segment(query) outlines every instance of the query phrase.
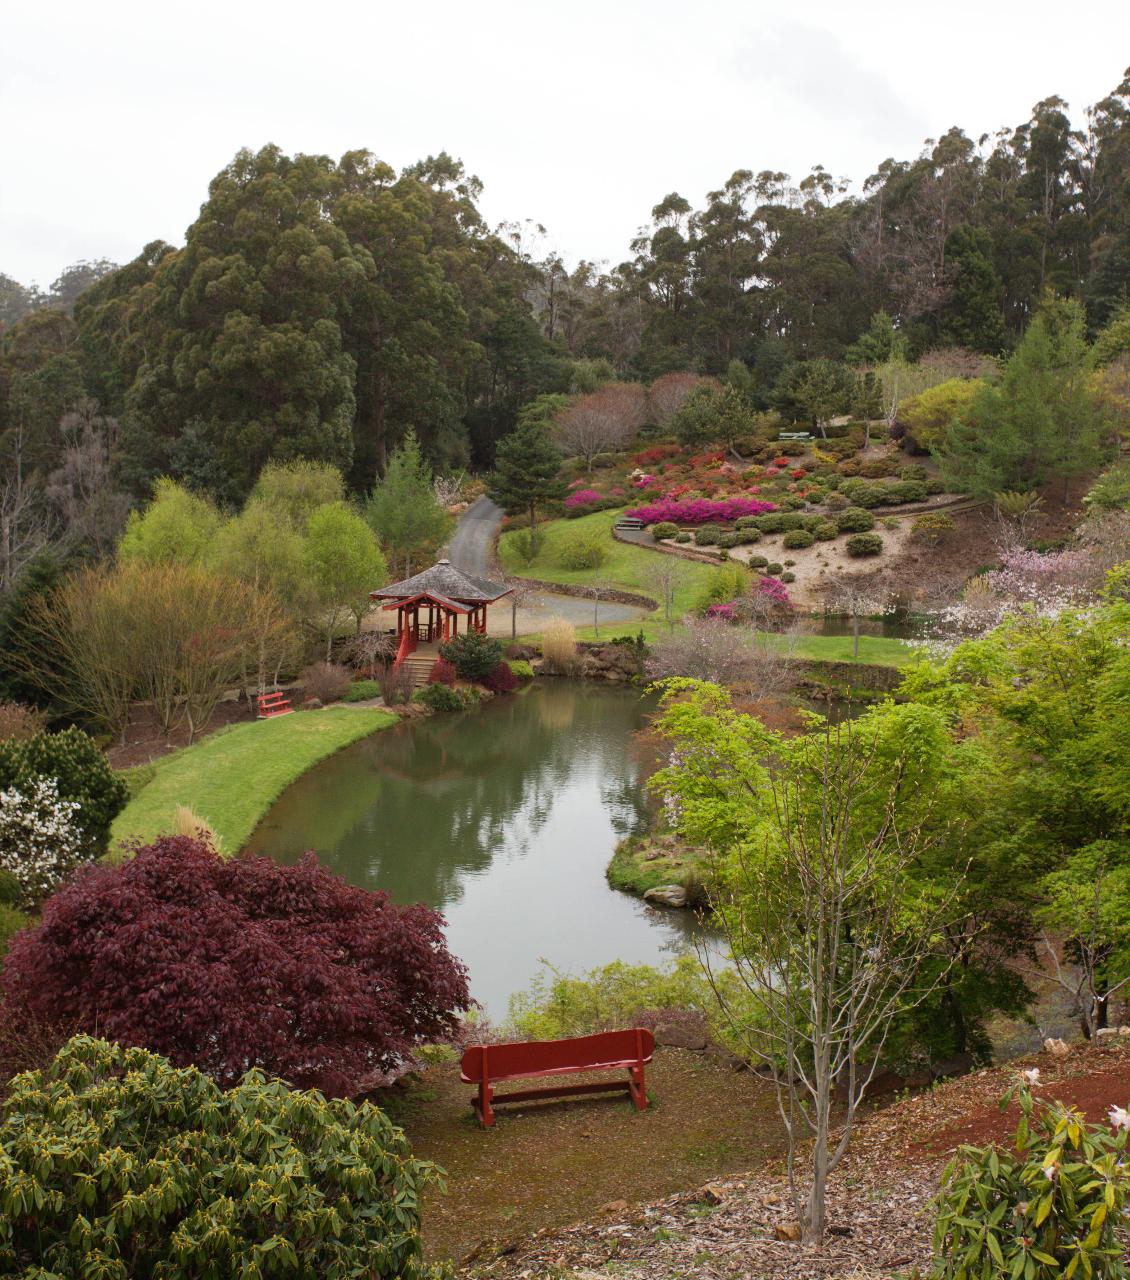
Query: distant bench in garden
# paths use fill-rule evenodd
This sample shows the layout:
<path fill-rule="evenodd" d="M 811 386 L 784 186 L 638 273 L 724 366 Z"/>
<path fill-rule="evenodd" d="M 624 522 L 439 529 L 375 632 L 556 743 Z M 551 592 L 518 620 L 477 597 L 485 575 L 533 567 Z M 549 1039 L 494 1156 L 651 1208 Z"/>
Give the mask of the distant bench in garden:
<path fill-rule="evenodd" d="M 581 1037 L 541 1042 L 521 1042 L 470 1046 L 461 1059 L 461 1078 L 464 1083 L 478 1084 L 478 1094 L 471 1102 L 482 1125 L 494 1125 L 493 1104 L 521 1102 L 549 1097 L 560 1097 L 612 1092 L 626 1092 L 640 1111 L 647 1107 L 644 1074 L 645 1065 L 653 1060 L 654 1038 L 649 1029 L 633 1028 Z M 617 1070 L 628 1071 L 628 1081 L 551 1086 L 513 1092 L 494 1098 L 494 1085 L 499 1082 L 537 1077 Z"/>
<path fill-rule="evenodd" d="M 803 442 L 806 443 L 815 440 L 811 433 L 806 431 L 798 432 L 785 432 L 783 431 L 779 433 L 778 440 L 783 441 Z"/>

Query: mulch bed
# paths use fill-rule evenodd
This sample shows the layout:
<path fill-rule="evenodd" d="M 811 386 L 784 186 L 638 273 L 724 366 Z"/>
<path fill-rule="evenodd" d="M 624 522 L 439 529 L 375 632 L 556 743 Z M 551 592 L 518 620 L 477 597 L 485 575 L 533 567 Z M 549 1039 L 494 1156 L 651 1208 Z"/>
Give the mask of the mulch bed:
<path fill-rule="evenodd" d="M 779 1160 L 752 1174 L 713 1181 L 654 1203 L 630 1207 L 621 1200 L 597 1219 L 561 1230 L 542 1231 L 499 1254 L 482 1252 L 464 1263 L 459 1275 L 517 1280 L 570 1276 L 596 1278 L 614 1274 L 622 1280 L 731 1280 L 868 1280 L 925 1272 L 931 1260 L 932 1205 L 943 1167 L 957 1144 L 1007 1139 L 1016 1117 L 999 1112 L 999 1098 L 1026 1064 L 1041 1067 L 1041 1093 L 1082 1105 L 1091 1119 L 1102 1120 L 1109 1105 L 1130 1102 L 1130 1046 L 1123 1041 L 1075 1049 L 1064 1059 L 1042 1053 L 1019 1063 L 983 1070 L 868 1114 L 858 1124 L 847 1159 L 831 1180 L 829 1191 L 829 1235 L 819 1249 L 776 1238 L 792 1226 L 793 1216 Z M 735 1127 L 745 1120 L 735 1109 Z"/>
<path fill-rule="evenodd" d="M 150 763 L 188 744 L 187 726 L 180 726 L 167 741 L 151 706 L 144 704 L 134 704 L 131 708 L 124 744 L 117 741 L 106 749 L 106 757 L 113 768 L 122 769 Z M 253 707 L 245 701 L 231 699 L 218 703 L 205 731 L 195 737 L 197 742 L 222 727 L 254 719 Z"/>

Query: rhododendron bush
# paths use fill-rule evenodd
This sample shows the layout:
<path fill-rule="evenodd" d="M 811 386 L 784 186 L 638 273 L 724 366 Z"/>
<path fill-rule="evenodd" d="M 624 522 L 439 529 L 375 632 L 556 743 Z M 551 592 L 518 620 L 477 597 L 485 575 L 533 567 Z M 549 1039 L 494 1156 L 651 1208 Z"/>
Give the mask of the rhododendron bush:
<path fill-rule="evenodd" d="M 11 1009 L 163 1054 L 177 1065 L 194 1064 L 227 1086 L 253 1066 L 297 1084 L 338 1095 L 355 1093 L 368 1082 L 402 1069 L 419 1043 L 447 1038 L 470 1003 L 465 967 L 447 951 L 442 916 L 424 905 L 396 906 L 386 894 L 350 886 L 307 854 L 297 866 L 283 866 L 268 858 L 224 859 L 199 840 L 173 836 L 159 839 L 120 865 L 95 864 L 79 873 L 45 903 L 41 924 L 15 937 L 0 976 L 0 993 Z"/>
<path fill-rule="evenodd" d="M 628 515 L 638 518 L 645 524 L 672 522 L 683 525 L 696 525 L 714 522 L 732 522 L 743 516 L 757 515 L 776 510 L 775 504 L 755 498 L 737 497 L 726 499 L 694 499 L 682 501 L 663 499 L 650 504 L 629 510 Z"/>

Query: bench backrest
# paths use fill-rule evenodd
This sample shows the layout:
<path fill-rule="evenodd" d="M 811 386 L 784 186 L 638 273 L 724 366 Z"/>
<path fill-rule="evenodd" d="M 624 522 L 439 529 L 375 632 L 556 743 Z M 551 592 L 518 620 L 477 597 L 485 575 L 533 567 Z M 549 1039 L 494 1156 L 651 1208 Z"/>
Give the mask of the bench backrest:
<path fill-rule="evenodd" d="M 635 1028 L 600 1033 L 589 1036 L 538 1042 L 514 1042 L 485 1046 L 471 1046 L 464 1053 L 461 1064 L 463 1082 L 471 1083 L 579 1069 L 651 1062 L 654 1048 L 654 1038 L 650 1030 Z"/>

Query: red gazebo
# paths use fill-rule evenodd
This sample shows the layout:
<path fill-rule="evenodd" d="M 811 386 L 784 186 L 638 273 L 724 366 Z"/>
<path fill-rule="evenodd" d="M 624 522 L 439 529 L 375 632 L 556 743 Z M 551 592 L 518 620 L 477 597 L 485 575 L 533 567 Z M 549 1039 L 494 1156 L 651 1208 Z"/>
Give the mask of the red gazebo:
<path fill-rule="evenodd" d="M 370 592 L 370 598 L 380 603 L 386 611 L 397 610 L 397 634 L 399 641 L 395 663 L 399 664 L 420 645 L 447 640 L 459 633 L 459 619 L 464 618 L 464 631 L 486 632 L 487 605 L 510 593 L 511 588 L 468 574 L 452 565 L 448 559 L 442 559 L 430 568 L 404 581 Z"/>

